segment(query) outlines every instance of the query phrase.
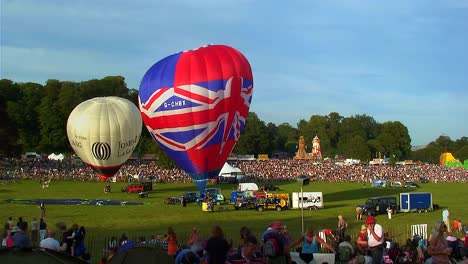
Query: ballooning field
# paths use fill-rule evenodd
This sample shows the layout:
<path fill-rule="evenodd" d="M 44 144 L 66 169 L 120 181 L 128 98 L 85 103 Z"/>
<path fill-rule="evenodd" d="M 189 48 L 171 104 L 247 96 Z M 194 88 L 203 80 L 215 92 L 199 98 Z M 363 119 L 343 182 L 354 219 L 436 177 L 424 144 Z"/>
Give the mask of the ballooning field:
<path fill-rule="evenodd" d="M 116 205 L 112 206 L 83 204 L 79 205 L 46 205 L 46 221 L 50 227 L 59 222 L 64 222 L 69 226 L 74 223 L 85 226 L 89 236 L 105 237 L 114 236 L 118 237 L 124 232 L 130 237 L 145 236 L 165 234 L 168 226 L 174 227 L 180 241 L 184 241 L 193 226 L 197 226 L 205 237 L 209 236 L 210 227 L 215 224 L 221 225 L 227 238 L 232 238 L 237 245 L 240 227 L 246 225 L 259 235 L 273 220 L 279 220 L 289 228 L 291 236 L 295 239 L 299 236 L 301 228 L 301 211 L 292 209 L 279 212 L 275 211 L 262 211 L 246 210 L 235 211 L 233 205 L 227 203 L 216 207 L 214 212 L 203 212 L 197 204 L 191 203 L 184 207 L 180 204 L 172 205 L 163 203 L 168 197 L 177 196 L 187 191 L 196 191 L 194 184 L 154 184 L 153 189 L 148 198 L 139 198 L 137 194 L 122 193 L 120 190 L 126 183 L 111 183 L 113 193 L 107 194 L 103 193 L 104 183 L 90 182 L 52 181 L 49 188 L 43 189 L 37 181 L 17 181 L 0 185 L 0 219 L 5 223 L 10 215 L 16 221 L 21 215 L 29 224 L 33 217 L 40 218 L 41 212 L 38 204 L 29 204 L 7 203 L 6 199 L 107 199 L 123 201 L 143 202 L 143 205 Z M 431 227 L 434 222 L 441 219 L 442 208 L 450 207 L 450 217 L 460 219 L 463 223 L 468 224 L 468 212 L 466 191 L 468 184 L 455 183 L 421 184 L 421 188 L 414 190 L 402 188 L 374 188 L 355 183 L 334 183 L 314 182 L 304 187 L 304 192 L 321 191 L 324 195 L 324 208 L 317 211 L 304 211 L 305 226 L 312 225 L 315 229 L 336 228 L 338 214 L 342 215 L 349 224 L 350 234 L 356 234 L 363 222 L 355 220 L 355 205 L 362 204 L 368 197 L 375 196 L 393 195 L 399 198 L 399 193 L 413 191 L 433 193 L 433 203 L 438 204 L 441 209 L 426 213 L 401 213 L 394 215 L 392 220 L 388 220 L 386 215 L 377 215 L 377 220 L 387 230 L 392 230 L 396 240 L 403 240 L 407 238 L 409 225 L 427 223 Z M 290 193 L 300 191 L 300 185 L 296 182 L 274 184 L 280 187 L 280 192 Z M 221 187 L 225 196 L 228 201 L 231 191 L 236 185 L 223 184 L 219 185 L 210 184 L 206 187 Z"/>

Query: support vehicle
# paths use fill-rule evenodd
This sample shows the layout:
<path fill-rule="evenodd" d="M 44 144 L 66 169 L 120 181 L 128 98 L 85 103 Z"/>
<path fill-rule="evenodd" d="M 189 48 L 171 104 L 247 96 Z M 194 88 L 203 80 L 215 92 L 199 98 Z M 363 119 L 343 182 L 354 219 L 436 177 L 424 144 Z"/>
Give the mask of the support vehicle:
<path fill-rule="evenodd" d="M 206 198 L 207 197 L 211 198 L 213 203 L 219 205 L 222 203 L 225 203 L 225 198 L 221 192 L 221 189 L 219 188 L 206 188 L 201 194 L 199 198 L 196 200 L 199 205 L 202 205 Z"/>
<path fill-rule="evenodd" d="M 400 193 L 400 207 L 401 207 L 400 211 L 403 212 L 426 212 L 431 211 L 433 210 L 432 195 L 431 193 L 425 192 L 417 192 L 413 193 Z"/>
<path fill-rule="evenodd" d="M 268 197 L 266 198 L 260 198 L 258 199 L 258 203 L 256 204 L 256 208 L 258 211 L 271 210 L 281 211 L 288 208 L 288 201 L 282 198 L 278 197 Z"/>
<path fill-rule="evenodd" d="M 139 193 L 144 191 L 144 187 L 146 187 L 142 184 L 130 184 L 122 188 L 121 190 L 122 192 L 133 193 Z"/>
<path fill-rule="evenodd" d="M 362 208 L 364 212 L 364 214 L 370 215 L 374 215 L 386 213 L 389 205 L 395 214 L 399 211 L 399 206 L 398 206 L 396 197 L 392 196 L 385 196 L 381 197 L 371 197 L 366 200 L 365 204 L 357 206 Z"/>
<path fill-rule="evenodd" d="M 323 208 L 323 196 L 322 192 L 293 192 L 292 195 L 292 208 L 295 209 L 299 209 L 303 206 L 304 209 L 312 210 L 316 210 L 320 208 Z"/>

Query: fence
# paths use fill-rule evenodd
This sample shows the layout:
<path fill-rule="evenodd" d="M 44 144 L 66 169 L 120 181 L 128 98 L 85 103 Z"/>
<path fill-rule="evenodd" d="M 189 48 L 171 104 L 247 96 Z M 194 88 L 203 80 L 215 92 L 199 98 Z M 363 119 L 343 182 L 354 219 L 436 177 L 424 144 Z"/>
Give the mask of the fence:
<path fill-rule="evenodd" d="M 120 235 L 116 236 L 107 236 L 99 237 L 88 233 L 85 239 L 86 252 L 90 254 L 92 259 L 92 263 L 99 263 L 100 259 L 108 257 L 112 253 L 112 249 L 119 246 Z M 418 235 L 425 240 L 428 238 L 427 228 L 427 224 L 417 224 L 415 225 L 408 225 L 406 230 L 401 230 L 390 227 L 385 227 L 385 237 L 402 245 L 405 243 L 408 238 L 412 238 L 414 235 Z M 164 249 L 166 246 L 164 240 L 164 236 L 150 236 L 150 237 L 131 235 L 127 235 L 128 241 L 135 241 L 143 243 L 158 245 Z M 189 237 L 189 233 L 178 237 L 182 247 Z M 240 244 L 240 239 L 234 236 L 231 241 L 234 247 Z M 327 242 L 327 239 L 324 232 L 319 232 L 319 236 Z M 357 241 L 357 234 L 350 234 L 353 241 Z M 260 233 L 255 234 L 259 239 L 263 235 Z M 297 238 L 291 238 L 293 242 Z M 326 252 L 323 248 L 320 252 Z"/>

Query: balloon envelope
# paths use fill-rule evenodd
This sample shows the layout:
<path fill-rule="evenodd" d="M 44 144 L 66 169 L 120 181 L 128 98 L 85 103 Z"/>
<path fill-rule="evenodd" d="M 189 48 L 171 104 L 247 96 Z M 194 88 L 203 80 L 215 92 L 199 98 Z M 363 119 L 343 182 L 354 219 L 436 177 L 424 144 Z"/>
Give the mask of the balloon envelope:
<path fill-rule="evenodd" d="M 210 178 L 217 176 L 235 145 L 245 124 L 251 102 L 253 87 L 253 78 L 251 68 L 246 58 L 237 50 L 231 47 L 222 45 L 211 45 L 171 55 L 154 64 L 145 74 L 139 87 L 139 99 L 140 109 L 143 121 L 152 136 L 172 159 L 185 171 L 192 177 L 198 188 L 203 189 Z"/>
<path fill-rule="evenodd" d="M 103 180 L 114 175 L 130 156 L 137 145 L 141 134 L 142 122 L 140 113 L 138 109 L 133 103 L 126 99 L 112 96 L 113 97 L 96 97 L 83 102 L 76 107 L 71 113 L 68 119 L 67 126 L 67 134 L 70 143 L 77 155 L 88 165 L 96 171 Z"/>

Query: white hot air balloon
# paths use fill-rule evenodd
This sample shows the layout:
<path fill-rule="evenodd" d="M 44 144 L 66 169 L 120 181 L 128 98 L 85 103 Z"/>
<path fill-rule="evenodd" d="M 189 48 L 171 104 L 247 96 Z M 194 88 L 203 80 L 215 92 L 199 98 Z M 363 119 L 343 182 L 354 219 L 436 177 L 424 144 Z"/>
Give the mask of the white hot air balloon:
<path fill-rule="evenodd" d="M 112 177 L 128 159 L 137 145 L 141 135 L 142 121 L 140 113 L 137 107 L 131 101 L 118 97 L 113 96 L 109 97 L 98 97 L 87 100 L 76 106 L 69 116 L 67 124 L 67 134 L 70 143 L 77 155 L 100 176 L 103 182 L 108 177 Z"/>

